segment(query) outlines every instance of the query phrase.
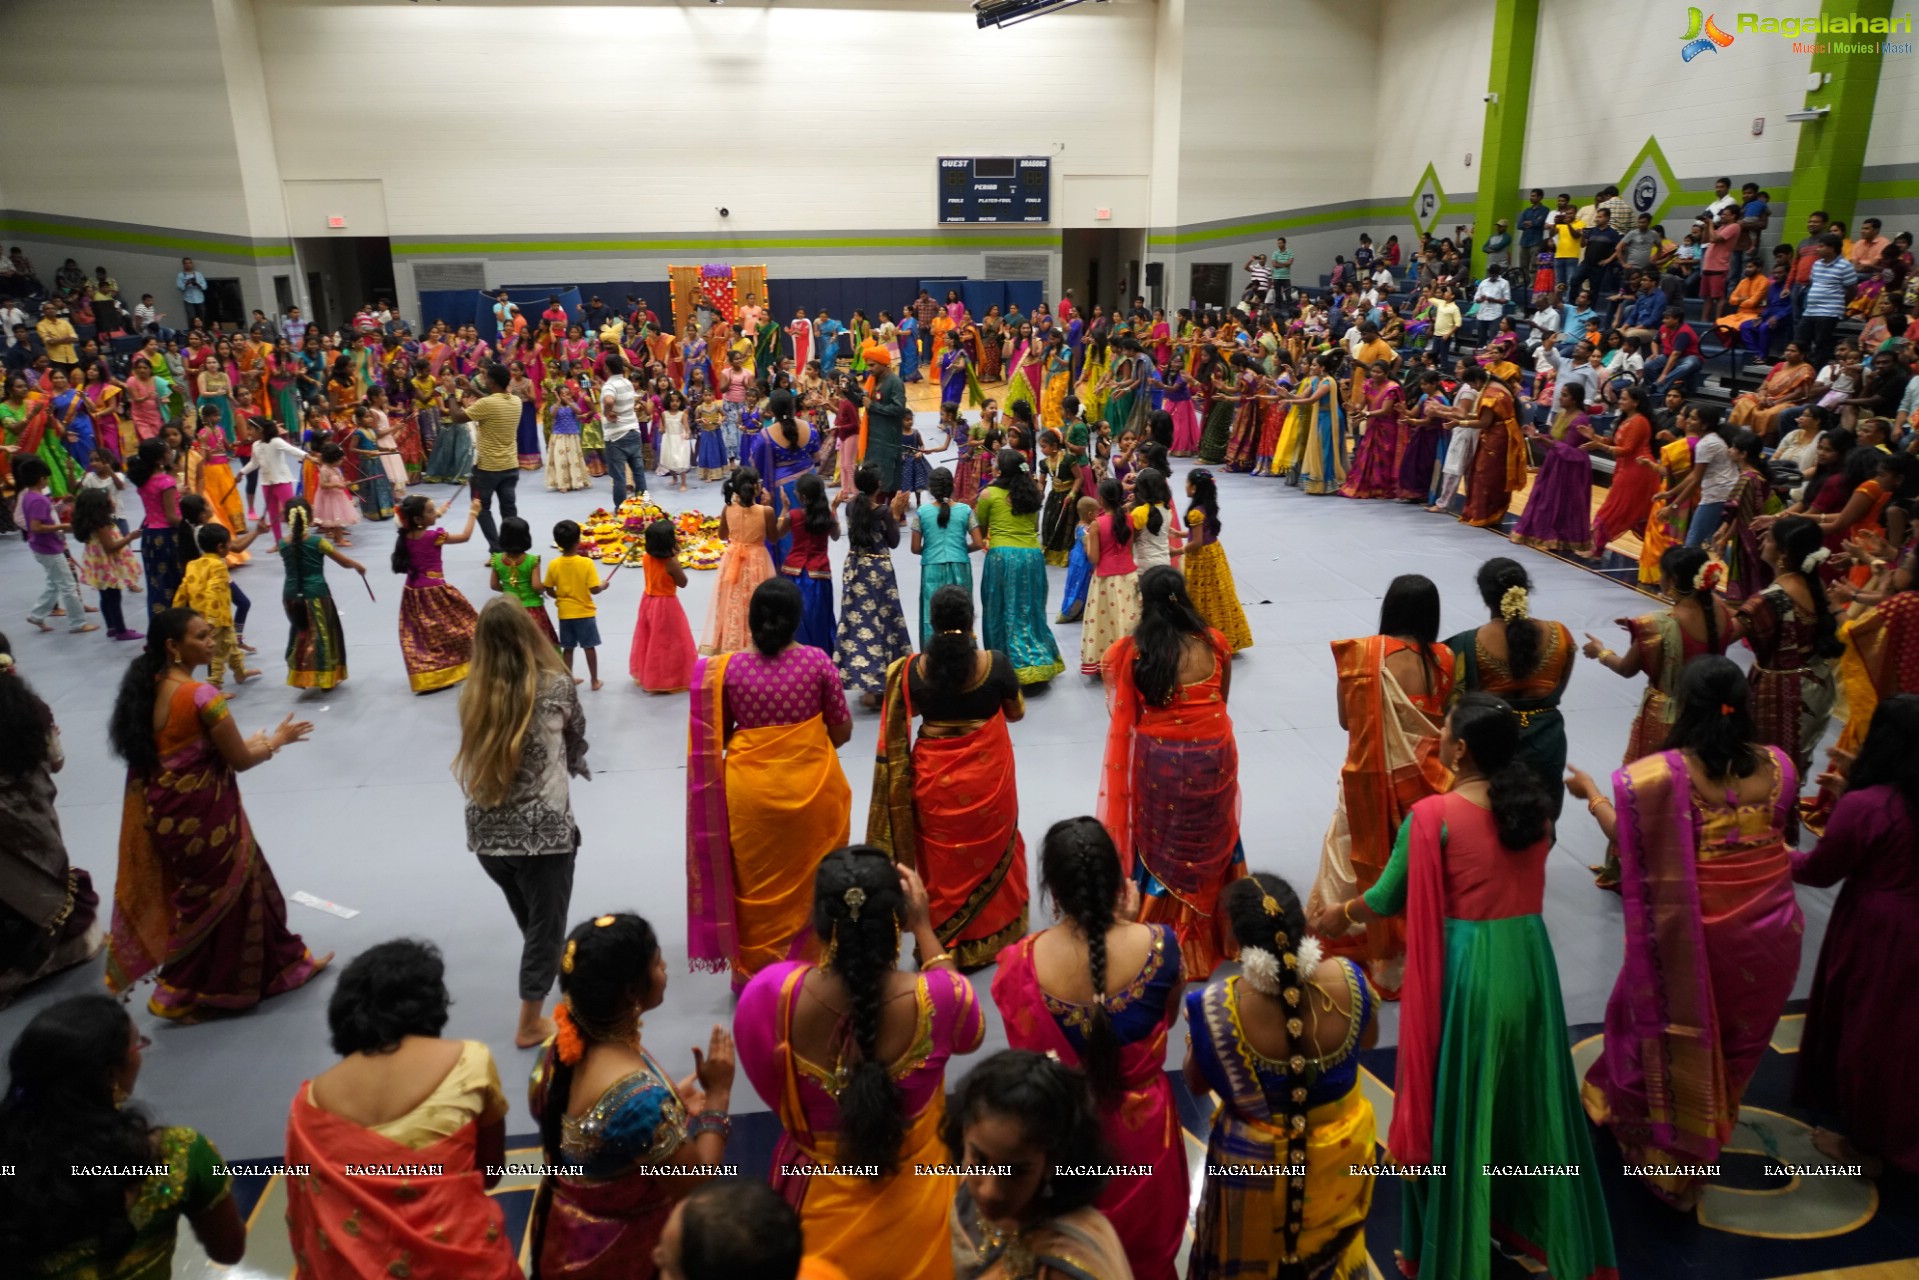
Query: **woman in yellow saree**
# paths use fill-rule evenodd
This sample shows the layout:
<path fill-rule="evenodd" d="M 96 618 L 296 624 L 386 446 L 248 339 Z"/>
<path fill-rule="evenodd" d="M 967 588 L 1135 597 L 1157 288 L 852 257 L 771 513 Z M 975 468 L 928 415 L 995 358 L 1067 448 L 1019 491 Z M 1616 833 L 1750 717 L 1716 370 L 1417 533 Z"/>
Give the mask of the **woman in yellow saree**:
<path fill-rule="evenodd" d="M 1026 934 L 1028 885 L 1009 722 L 1023 718 L 1025 708 L 1019 680 L 1006 654 L 980 650 L 974 642 L 974 610 L 966 588 L 950 585 L 935 591 L 929 610 L 933 633 L 922 655 L 900 659 L 888 670 L 866 842 L 917 868 L 931 896 L 935 934 L 963 973 L 991 965 L 1000 949 Z M 917 738 L 911 733 L 914 716 L 921 717 Z"/>
<path fill-rule="evenodd" d="M 821 963 L 779 962 L 757 974 L 741 996 L 734 1020 L 739 1061 L 760 1096 L 772 1101 L 784 1129 L 773 1157 L 773 1185 L 800 1215 L 809 1254 L 839 1267 L 849 1276 L 912 1280 L 953 1280 L 954 1252 L 947 1225 L 958 1181 L 952 1175 L 920 1174 L 915 1166 L 944 1166 L 945 1075 L 948 1059 L 980 1048 L 985 1019 L 971 984 L 954 970 L 931 926 L 926 892 L 916 875 L 879 850 L 861 846 L 836 850 L 825 858 L 813 883 L 812 922 L 822 948 Z M 918 974 L 897 968 L 901 932 L 913 934 L 924 966 Z"/>
<path fill-rule="evenodd" d="M 823 855 L 848 840 L 851 796 L 836 750 L 851 737 L 851 719 L 836 665 L 823 650 L 793 643 L 804 607 L 791 579 L 776 577 L 758 586 L 748 607 L 754 650 L 702 658 L 693 678 L 688 756 L 687 862 L 690 963 L 695 970 L 731 970 L 736 991 L 763 968 L 786 957 L 805 934 L 812 874 Z"/>

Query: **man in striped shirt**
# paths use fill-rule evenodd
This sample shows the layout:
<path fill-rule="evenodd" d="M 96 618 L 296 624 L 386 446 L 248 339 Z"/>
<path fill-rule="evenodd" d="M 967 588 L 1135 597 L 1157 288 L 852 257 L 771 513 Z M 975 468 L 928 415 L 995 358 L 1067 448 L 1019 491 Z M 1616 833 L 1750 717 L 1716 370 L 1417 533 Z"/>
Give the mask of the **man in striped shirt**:
<path fill-rule="evenodd" d="M 1270 294 L 1272 275 L 1264 253 L 1256 253 L 1246 263 L 1244 269 L 1248 272 L 1250 279 L 1242 300 L 1254 304 L 1264 303 Z"/>
<path fill-rule="evenodd" d="M 1803 310 L 1795 335 L 1795 341 L 1817 367 L 1831 360 L 1835 343 L 1835 329 L 1845 313 L 1848 297 L 1858 283 L 1858 274 L 1853 264 L 1842 256 L 1843 239 L 1835 233 L 1825 233 L 1819 237 L 1814 249 Z"/>

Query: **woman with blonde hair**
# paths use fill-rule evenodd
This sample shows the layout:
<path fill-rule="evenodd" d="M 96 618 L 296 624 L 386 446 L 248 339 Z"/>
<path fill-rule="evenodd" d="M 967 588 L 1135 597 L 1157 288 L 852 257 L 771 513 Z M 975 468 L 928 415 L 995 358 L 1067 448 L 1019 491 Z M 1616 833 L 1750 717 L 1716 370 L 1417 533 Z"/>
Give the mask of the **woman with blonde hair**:
<path fill-rule="evenodd" d="M 471 668 L 458 705 L 462 740 L 452 767 L 466 797 L 467 845 L 503 892 L 523 937 L 519 976 L 521 1006 L 515 1044 L 522 1048 L 535 1047 L 555 1032 L 544 1012 L 545 998 L 555 979 L 566 926 L 579 832 L 570 807 L 569 774 L 587 779 L 585 721 L 575 685 L 553 647 L 515 598 L 497 595 L 480 613 L 474 635 Z"/>

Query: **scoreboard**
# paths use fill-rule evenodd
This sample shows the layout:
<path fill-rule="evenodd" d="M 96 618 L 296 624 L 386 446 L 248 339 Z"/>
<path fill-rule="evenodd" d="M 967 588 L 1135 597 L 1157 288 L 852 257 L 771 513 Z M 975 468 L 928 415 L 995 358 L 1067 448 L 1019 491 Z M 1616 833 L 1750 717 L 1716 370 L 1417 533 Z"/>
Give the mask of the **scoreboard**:
<path fill-rule="evenodd" d="M 975 157 L 939 159 L 939 222 L 944 223 L 1046 223 L 1050 221 L 1050 157 Z"/>

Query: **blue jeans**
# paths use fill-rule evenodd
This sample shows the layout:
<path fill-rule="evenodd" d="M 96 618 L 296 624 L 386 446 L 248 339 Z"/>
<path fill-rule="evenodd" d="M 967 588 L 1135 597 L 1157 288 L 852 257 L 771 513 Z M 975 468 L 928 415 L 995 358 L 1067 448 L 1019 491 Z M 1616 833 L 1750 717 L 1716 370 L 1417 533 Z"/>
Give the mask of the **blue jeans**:
<path fill-rule="evenodd" d="M 1653 383 L 1652 391 L 1655 398 L 1662 397 L 1671 386 L 1683 384 L 1689 391 L 1692 381 L 1703 367 L 1702 361 L 1696 356 L 1689 355 L 1669 364 L 1667 357 L 1661 356 L 1647 362 L 1644 373 L 1646 378 Z"/>
<path fill-rule="evenodd" d="M 1695 548 L 1705 546 L 1719 530 L 1727 506 L 1727 502 L 1702 502 L 1694 510 L 1687 531 L 1685 546 Z"/>
<path fill-rule="evenodd" d="M 722 401 L 723 422 L 722 431 L 729 461 L 736 462 L 740 460 L 740 446 L 741 424 L 744 406 L 742 402 Z"/>
<path fill-rule="evenodd" d="M 1581 262 L 1578 257 L 1564 258 L 1554 257 L 1554 273 L 1556 285 L 1562 289 L 1566 288 L 1573 278 Z M 1573 300 L 1568 296 L 1567 301 Z"/>
<path fill-rule="evenodd" d="M 613 503 L 616 510 L 624 501 L 628 490 L 628 469 L 632 472 L 634 492 L 643 495 L 647 492 L 645 470 L 643 459 L 643 432 L 636 429 L 605 441 L 604 458 L 612 480 Z"/>

